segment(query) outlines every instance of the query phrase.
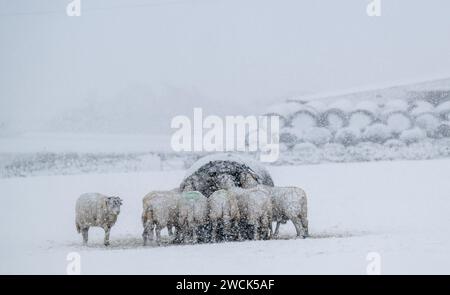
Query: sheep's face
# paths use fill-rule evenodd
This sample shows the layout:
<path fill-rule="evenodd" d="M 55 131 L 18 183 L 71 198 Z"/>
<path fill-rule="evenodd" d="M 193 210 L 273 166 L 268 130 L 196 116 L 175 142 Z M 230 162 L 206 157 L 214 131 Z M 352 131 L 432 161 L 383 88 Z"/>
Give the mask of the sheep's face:
<path fill-rule="evenodd" d="M 240 181 L 243 188 L 251 188 L 257 186 L 258 184 L 257 180 L 249 173 L 242 173 L 240 177 Z"/>
<path fill-rule="evenodd" d="M 195 189 L 192 183 L 188 183 L 188 185 L 187 183 L 183 189 L 183 191 L 195 191 Z"/>
<path fill-rule="evenodd" d="M 118 215 L 120 212 L 120 207 L 122 204 L 122 200 L 118 197 L 108 197 L 107 202 L 108 207 L 109 211 L 110 212 L 115 215 Z"/>
<path fill-rule="evenodd" d="M 220 189 L 227 189 L 235 187 L 235 183 L 233 178 L 231 175 L 227 174 L 220 174 L 217 179 L 218 185 Z"/>

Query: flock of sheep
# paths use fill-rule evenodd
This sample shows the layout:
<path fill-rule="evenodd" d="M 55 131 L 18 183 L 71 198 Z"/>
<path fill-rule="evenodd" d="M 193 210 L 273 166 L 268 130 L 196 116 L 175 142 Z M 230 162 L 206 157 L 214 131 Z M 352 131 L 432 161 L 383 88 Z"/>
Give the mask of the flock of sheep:
<path fill-rule="evenodd" d="M 308 236 L 307 201 L 306 194 L 302 189 L 295 187 L 275 187 L 263 185 L 251 181 L 252 177 L 248 174 L 248 180 L 243 187 L 237 187 L 227 175 L 223 175 L 219 178 L 221 187 L 207 198 L 200 192 L 186 188 L 182 191 L 178 189 L 167 191 L 152 191 L 143 198 L 143 206 L 142 221 L 144 229 L 142 234 L 144 246 L 152 243 L 161 244 L 161 230 L 166 228 L 174 243 L 195 243 L 205 241 L 217 242 L 221 240 L 228 241 L 269 239 L 277 237 L 280 224 L 290 220 L 295 226 L 297 237 L 304 238 Z M 88 232 L 90 227 L 102 227 L 105 231 L 104 245 L 109 245 L 109 237 L 111 228 L 115 223 L 119 214 L 122 201 L 119 197 L 110 197 L 95 193 L 80 195 L 76 205 L 76 229 L 82 233 L 84 245 L 88 242 Z M 276 227 L 274 232 L 272 226 L 272 222 L 276 222 Z"/>

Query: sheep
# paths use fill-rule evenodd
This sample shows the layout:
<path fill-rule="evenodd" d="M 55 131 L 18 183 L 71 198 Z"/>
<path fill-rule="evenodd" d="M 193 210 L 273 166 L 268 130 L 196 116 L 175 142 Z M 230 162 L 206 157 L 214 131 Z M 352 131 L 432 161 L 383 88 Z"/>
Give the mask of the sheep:
<path fill-rule="evenodd" d="M 264 187 L 270 191 L 273 207 L 273 218 L 277 223 L 275 228 L 274 237 L 277 237 L 279 231 L 280 223 L 286 223 L 289 219 L 293 222 L 298 237 L 304 238 L 308 236 L 307 202 L 307 197 L 305 192 L 301 188 L 293 187 Z"/>
<path fill-rule="evenodd" d="M 272 231 L 272 204 L 270 194 L 268 190 L 261 186 L 245 189 L 237 187 L 229 189 L 234 195 L 236 197 L 240 214 L 240 220 L 241 230 L 244 231 L 243 236 L 250 236 L 251 239 L 257 240 L 261 237 L 266 238 L 270 238 Z M 250 230 L 246 230 L 252 227 L 252 235 L 249 234 Z"/>
<path fill-rule="evenodd" d="M 216 180 L 216 184 L 217 190 L 224 189 L 228 189 L 236 187 L 235 180 L 233 176 L 225 173 L 226 174 L 221 174 L 217 176 Z"/>
<path fill-rule="evenodd" d="M 188 241 L 188 239 L 193 243 L 197 242 L 197 230 L 201 229 L 200 227 L 205 225 L 207 221 L 208 215 L 208 209 L 207 198 L 201 193 L 197 191 L 191 191 L 187 192 L 183 192 L 180 197 L 178 203 L 178 209 L 177 236 L 176 241 Z"/>
<path fill-rule="evenodd" d="M 247 173 L 242 173 L 239 180 L 241 184 L 241 187 L 246 189 L 255 187 L 259 185 L 259 184 L 254 175 L 249 172 L 245 172 Z"/>
<path fill-rule="evenodd" d="M 164 227 L 168 228 L 169 237 L 173 235 L 172 228 L 176 224 L 177 220 L 178 201 L 180 197 L 180 192 L 176 189 L 169 191 L 153 191 L 147 194 L 143 199 L 143 205 L 142 222 L 144 229 L 142 236 L 143 238 L 144 246 L 148 244 L 149 241 L 153 241 L 155 232 L 157 245 L 160 245 L 161 241 L 161 231 Z"/>
<path fill-rule="evenodd" d="M 88 241 L 88 232 L 90 227 L 99 227 L 103 228 L 105 232 L 104 245 L 107 246 L 110 244 L 109 240 L 111 227 L 114 225 L 120 212 L 120 206 L 122 205 L 122 201 L 119 197 L 107 196 L 97 193 L 88 193 L 80 195 L 76 203 L 76 220 L 75 220 L 77 232 L 82 234 L 83 240 L 83 244 L 86 245 Z"/>
<path fill-rule="evenodd" d="M 239 239 L 239 233 L 236 229 L 240 218 L 240 215 L 236 198 L 231 192 L 227 190 L 223 189 L 216 191 L 208 198 L 209 212 L 209 219 L 211 223 L 211 239 L 213 242 L 217 242 L 218 226 L 221 221 L 223 225 L 223 235 L 226 240 L 232 237 Z"/>

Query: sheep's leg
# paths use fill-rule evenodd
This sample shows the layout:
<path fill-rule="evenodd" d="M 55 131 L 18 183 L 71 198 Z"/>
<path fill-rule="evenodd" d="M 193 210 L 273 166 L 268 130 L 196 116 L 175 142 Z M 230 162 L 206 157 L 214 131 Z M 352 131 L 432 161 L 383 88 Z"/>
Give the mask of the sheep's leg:
<path fill-rule="evenodd" d="M 189 243 L 189 239 L 190 239 L 189 235 L 190 235 L 189 229 L 185 227 L 186 228 L 183 228 L 182 236 L 181 241 L 183 243 Z"/>
<path fill-rule="evenodd" d="M 243 240 L 247 239 L 246 231 L 245 228 L 245 224 L 242 218 L 237 221 L 237 228 L 236 228 L 241 238 L 241 240 Z"/>
<path fill-rule="evenodd" d="M 295 227 L 297 235 L 297 237 L 304 238 L 305 238 L 305 234 L 303 228 L 300 218 L 296 217 L 294 217 L 291 219 Z"/>
<path fill-rule="evenodd" d="M 273 227 L 272 220 L 270 220 L 268 226 L 268 239 L 271 239 L 273 236 Z"/>
<path fill-rule="evenodd" d="M 182 239 L 182 229 L 179 225 L 175 225 L 175 239 L 172 241 L 175 243 L 181 243 Z"/>
<path fill-rule="evenodd" d="M 211 222 L 211 241 L 213 242 L 217 242 L 217 230 L 218 224 L 216 220 L 215 220 Z"/>
<path fill-rule="evenodd" d="M 186 227 L 184 227 L 183 230 L 182 239 L 182 243 L 190 243 L 191 241 L 191 232 L 190 228 Z"/>
<path fill-rule="evenodd" d="M 241 232 L 239 228 L 239 220 L 234 220 L 233 225 L 234 234 L 234 238 L 239 241 L 243 239 L 242 238 Z"/>
<path fill-rule="evenodd" d="M 268 239 L 269 237 L 269 233 L 268 235 L 269 229 L 269 222 L 267 216 L 263 216 L 265 217 L 262 217 L 259 224 L 260 224 L 260 234 L 261 234 L 260 238 L 263 239 Z"/>
<path fill-rule="evenodd" d="M 190 242 L 191 234 L 189 224 L 187 221 L 184 221 L 181 227 L 182 235 L 181 242 L 184 243 L 188 243 Z"/>
<path fill-rule="evenodd" d="M 259 230 L 258 227 L 257 223 L 256 223 L 252 225 L 253 231 L 253 240 L 259 240 L 260 238 Z"/>
<path fill-rule="evenodd" d="M 230 219 L 229 232 L 229 240 L 234 241 L 239 240 L 239 232 L 237 230 L 237 226 L 236 219 L 232 218 Z"/>
<path fill-rule="evenodd" d="M 226 241 L 230 240 L 232 232 L 231 234 L 231 231 L 230 218 L 228 217 L 224 217 L 223 220 L 223 232 L 224 240 Z"/>
<path fill-rule="evenodd" d="M 182 239 L 183 243 L 190 243 L 192 239 L 192 230 L 188 222 L 185 222 L 182 228 L 183 233 L 182 234 Z"/>
<path fill-rule="evenodd" d="M 143 237 L 144 246 L 148 245 L 149 240 L 152 241 L 153 239 L 153 224 L 152 226 L 151 222 L 147 222 L 144 227 L 144 231 L 142 235 Z"/>
<path fill-rule="evenodd" d="M 173 236 L 173 226 L 170 224 L 169 223 L 167 227 L 168 231 L 168 235 L 170 236 Z"/>
<path fill-rule="evenodd" d="M 159 247 L 161 243 L 161 233 L 162 227 L 160 225 L 156 225 L 155 230 L 156 238 L 156 242 Z"/>
<path fill-rule="evenodd" d="M 198 242 L 198 238 L 197 233 L 198 227 L 196 226 L 192 226 L 192 231 L 191 229 L 192 235 L 192 241 L 193 243 L 197 243 Z"/>
<path fill-rule="evenodd" d="M 276 226 L 275 231 L 273 235 L 275 238 L 278 238 L 279 232 L 279 230 L 281 222 L 277 220 L 276 222 Z"/>
<path fill-rule="evenodd" d="M 110 244 L 109 237 L 110 239 L 110 232 L 111 228 L 110 226 L 106 226 L 104 229 L 105 232 L 104 243 L 105 246 L 109 246 Z"/>
<path fill-rule="evenodd" d="M 234 241 L 238 240 L 239 236 L 238 238 L 238 232 L 236 230 L 236 223 L 235 219 L 231 219 L 230 222 L 230 239 Z"/>
<path fill-rule="evenodd" d="M 267 226 L 266 224 L 267 232 L 267 239 L 271 239 L 273 234 L 272 219 L 269 215 L 267 218 Z"/>
<path fill-rule="evenodd" d="M 146 246 L 148 242 L 148 228 L 146 224 L 144 227 L 144 230 L 142 234 L 143 241 L 143 245 Z"/>
<path fill-rule="evenodd" d="M 309 235 L 308 222 L 307 218 L 305 214 L 300 215 L 299 217 L 301 221 L 301 223 L 303 227 L 305 237 L 308 237 Z"/>
<path fill-rule="evenodd" d="M 257 240 L 259 239 L 258 226 L 258 222 L 256 222 L 252 220 L 253 221 L 248 221 L 248 225 L 247 230 L 250 230 L 250 227 L 252 231 L 252 235 L 250 236 L 252 240 Z"/>
<path fill-rule="evenodd" d="M 265 226 L 266 228 L 266 239 L 271 239 L 273 231 L 272 224 L 272 219 L 269 217 L 267 217 L 267 222 Z"/>
<path fill-rule="evenodd" d="M 89 227 L 85 228 L 83 228 L 81 229 L 83 240 L 83 244 L 86 245 L 87 245 L 88 241 L 88 235 Z"/>
<path fill-rule="evenodd" d="M 240 226 L 241 236 L 242 236 L 244 240 L 251 239 L 252 239 L 251 235 L 252 225 L 247 219 L 241 221 Z"/>

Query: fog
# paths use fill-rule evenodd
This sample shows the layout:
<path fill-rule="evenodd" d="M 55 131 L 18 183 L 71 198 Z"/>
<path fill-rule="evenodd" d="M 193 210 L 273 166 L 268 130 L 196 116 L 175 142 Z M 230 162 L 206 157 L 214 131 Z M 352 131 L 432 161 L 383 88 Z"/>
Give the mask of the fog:
<path fill-rule="evenodd" d="M 450 2 L 446 0 L 382 0 L 382 16 L 368 17 L 365 9 L 370 0 L 325 1 L 271 0 L 82 0 L 82 15 L 78 17 L 67 17 L 65 10 L 70 0 L 0 0 L 0 123 L 12 130 L 54 130 L 57 124 L 64 131 L 67 125 L 58 122 L 74 111 L 79 113 L 73 120 L 77 121 L 85 117 L 93 131 L 112 132 L 164 132 L 169 129 L 171 116 L 178 114 L 192 114 L 192 108 L 200 106 L 209 114 L 242 114 L 257 113 L 270 103 L 294 96 L 376 85 L 394 85 L 400 81 L 423 80 L 450 76 Z M 96 128 L 98 123 L 108 117 L 119 118 L 117 122 L 100 129 Z M 136 128 L 140 124 L 148 124 L 149 128 Z"/>

